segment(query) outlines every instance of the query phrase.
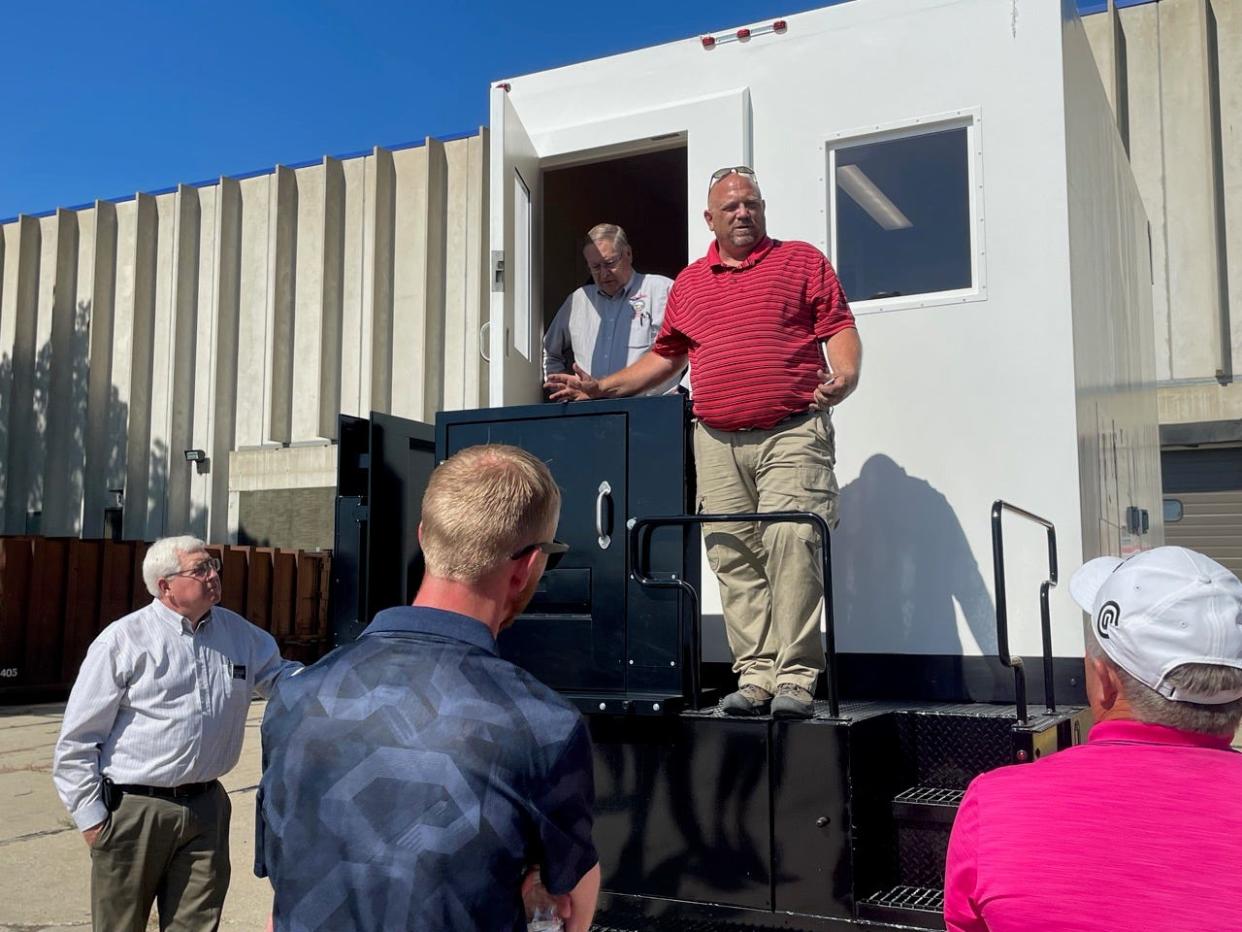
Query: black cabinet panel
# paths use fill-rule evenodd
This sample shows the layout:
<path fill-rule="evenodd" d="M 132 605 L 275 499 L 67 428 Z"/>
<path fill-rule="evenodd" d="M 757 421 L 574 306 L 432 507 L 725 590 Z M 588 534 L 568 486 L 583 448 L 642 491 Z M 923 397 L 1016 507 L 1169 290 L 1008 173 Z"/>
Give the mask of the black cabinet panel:
<path fill-rule="evenodd" d="M 611 718 L 600 716 L 591 719 L 595 758 L 596 804 L 595 840 L 603 873 L 603 888 L 613 892 L 771 910 L 771 817 L 768 772 L 771 720 L 743 720 L 703 717 L 643 718 Z"/>
<path fill-rule="evenodd" d="M 535 416 L 447 424 L 443 458 L 475 444 L 500 443 L 521 447 L 547 463 L 562 492 L 562 512 L 556 537 L 571 546 L 558 567 L 547 574 L 541 588 L 547 593 L 573 590 L 585 578 L 588 582 L 586 605 L 564 614 L 549 614 L 546 606 L 534 606 L 501 635 L 499 642 L 502 653 L 557 690 L 621 691 L 625 685 L 625 527 L 616 528 L 617 517 L 626 513 L 626 417 L 621 412 L 597 416 L 545 418 L 537 407 Z"/>
<path fill-rule="evenodd" d="M 689 503 L 688 413 L 682 396 L 450 412 L 437 416 L 437 455 L 441 460 L 468 446 L 487 443 L 512 443 L 546 462 L 562 491 L 562 511 L 557 536 L 572 547 L 557 568 L 546 574 L 529 608 L 500 638 L 501 652 L 554 688 L 569 694 L 645 699 L 644 710 L 684 694 L 687 687 L 685 660 L 690 629 L 687 600 L 678 591 L 642 587 L 630 577 L 626 524 L 631 518 L 682 515 Z M 698 587 L 698 528 L 658 528 L 651 534 L 649 570 L 658 575 L 677 575 Z"/>

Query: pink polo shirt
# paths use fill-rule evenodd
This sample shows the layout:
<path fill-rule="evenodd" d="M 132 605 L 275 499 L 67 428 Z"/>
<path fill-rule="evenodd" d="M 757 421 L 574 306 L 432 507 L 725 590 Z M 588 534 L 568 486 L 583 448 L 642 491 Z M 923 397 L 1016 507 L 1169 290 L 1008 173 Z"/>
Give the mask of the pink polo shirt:
<path fill-rule="evenodd" d="M 1225 932 L 1242 929 L 1242 755 L 1229 749 L 1229 738 L 1217 738 L 1131 721 L 1097 723 L 1086 742 L 1029 765 L 1004 767 L 975 778 L 966 794 L 952 830 L 946 870 L 945 915 L 948 931 L 1063 932 Z"/>

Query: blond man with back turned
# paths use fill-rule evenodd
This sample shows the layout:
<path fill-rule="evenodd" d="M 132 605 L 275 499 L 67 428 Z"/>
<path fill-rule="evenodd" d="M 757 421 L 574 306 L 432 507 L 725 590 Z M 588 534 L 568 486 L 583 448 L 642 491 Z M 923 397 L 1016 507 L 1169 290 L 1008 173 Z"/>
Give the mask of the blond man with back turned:
<path fill-rule="evenodd" d="M 355 932 L 525 930 L 523 877 L 538 869 L 570 932 L 587 932 L 593 915 L 601 876 L 592 837 L 593 778 L 590 738 L 580 714 L 554 691 L 497 654 L 496 637 L 522 613 L 543 574 L 568 548 L 555 540 L 561 496 L 544 463 L 518 448 L 492 445 L 467 448 L 446 460 L 433 473 L 423 500 L 420 532 L 427 572 L 413 604 L 380 611 L 358 639 L 281 685 L 263 722 L 265 769 L 259 792 L 257 870 L 272 879 L 275 930 L 351 930 Z"/>

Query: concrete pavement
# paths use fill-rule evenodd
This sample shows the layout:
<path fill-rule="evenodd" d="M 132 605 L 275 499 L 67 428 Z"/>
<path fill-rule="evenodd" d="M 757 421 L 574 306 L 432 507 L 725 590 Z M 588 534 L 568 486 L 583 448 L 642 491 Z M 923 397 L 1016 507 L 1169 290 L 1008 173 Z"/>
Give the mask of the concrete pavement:
<path fill-rule="evenodd" d="M 54 791 L 50 775 L 53 747 L 60 728 L 63 703 L 0 709 L 0 932 L 90 929 L 89 853 Z M 270 907 L 270 885 L 253 876 L 254 799 L 260 772 L 259 726 L 266 703 L 256 702 L 250 706 L 241 761 L 222 781 L 233 803 L 231 838 L 232 881 L 223 912 L 221 929 L 263 931 Z M 158 929 L 153 917 L 148 929 Z"/>

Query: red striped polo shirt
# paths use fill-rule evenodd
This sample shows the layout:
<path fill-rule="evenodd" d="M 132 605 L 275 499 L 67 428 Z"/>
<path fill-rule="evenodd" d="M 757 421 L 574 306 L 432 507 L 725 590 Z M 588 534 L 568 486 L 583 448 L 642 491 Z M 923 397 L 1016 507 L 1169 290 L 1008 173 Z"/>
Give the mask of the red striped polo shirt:
<path fill-rule="evenodd" d="M 817 371 L 825 367 L 819 343 L 855 323 L 836 273 L 822 253 L 807 243 L 763 238 L 741 266 L 729 267 L 721 261 L 717 243 L 713 241 L 706 255 L 678 274 L 669 296 L 662 327 L 652 349 L 664 357 L 690 355 L 694 414 L 709 426 L 723 430 L 769 428 L 793 414 L 806 412 L 818 382 Z"/>

